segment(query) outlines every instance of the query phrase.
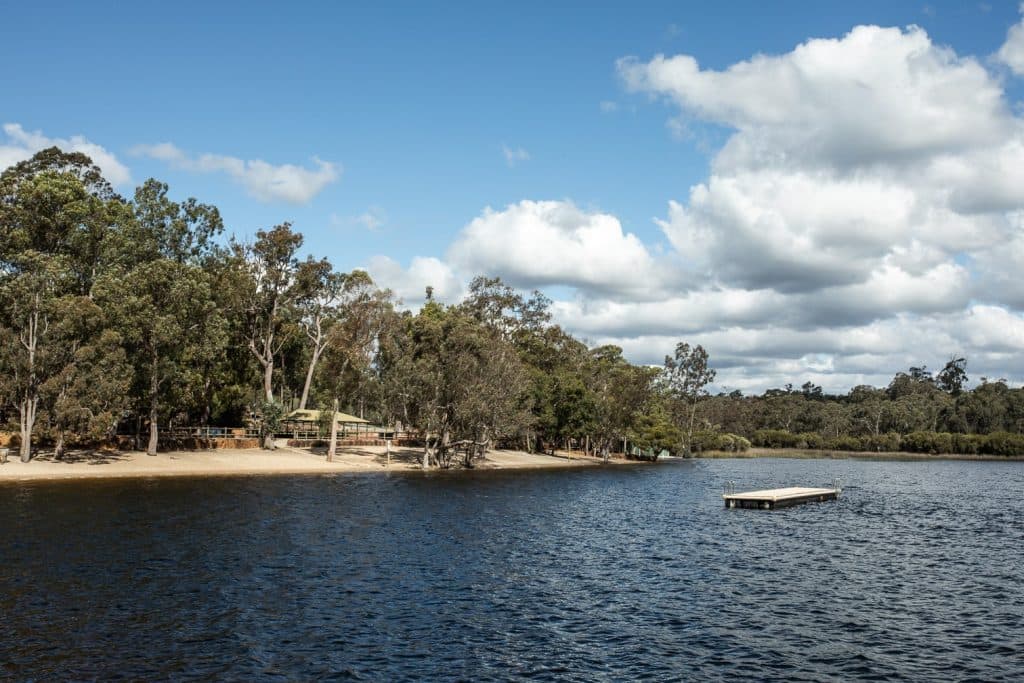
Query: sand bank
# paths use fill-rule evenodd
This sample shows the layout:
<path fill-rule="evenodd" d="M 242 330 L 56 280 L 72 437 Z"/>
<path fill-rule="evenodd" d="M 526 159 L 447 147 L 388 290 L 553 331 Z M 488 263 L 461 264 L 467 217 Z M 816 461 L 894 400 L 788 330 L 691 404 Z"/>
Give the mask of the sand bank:
<path fill-rule="evenodd" d="M 422 471 L 420 463 L 423 451 L 416 449 L 392 449 L 391 465 L 387 464 L 385 447 L 350 447 L 339 451 L 333 462 L 327 462 L 324 453 L 284 447 L 271 452 L 255 449 L 233 449 L 168 452 L 149 457 L 143 452 L 103 452 L 66 454 L 64 461 L 54 461 L 50 455 L 42 455 L 27 463 L 21 463 L 14 454 L 0 468 L 0 482 L 12 481 L 91 478 L 305 474 L 404 471 Z M 519 451 L 496 450 L 488 453 L 484 461 L 477 461 L 476 470 L 583 467 L 601 466 L 600 459 L 532 454 Z M 621 464 L 626 461 L 612 461 Z"/>

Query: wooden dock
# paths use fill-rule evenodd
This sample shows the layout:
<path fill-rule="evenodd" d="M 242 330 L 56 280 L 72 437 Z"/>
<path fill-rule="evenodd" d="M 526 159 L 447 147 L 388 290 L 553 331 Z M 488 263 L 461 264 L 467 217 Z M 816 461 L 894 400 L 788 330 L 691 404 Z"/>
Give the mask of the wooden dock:
<path fill-rule="evenodd" d="M 794 487 L 753 491 L 737 493 L 724 493 L 723 498 L 727 508 L 765 509 L 769 510 L 788 507 L 809 502 L 823 502 L 837 499 L 841 490 L 838 485 L 834 488 L 816 488 Z"/>

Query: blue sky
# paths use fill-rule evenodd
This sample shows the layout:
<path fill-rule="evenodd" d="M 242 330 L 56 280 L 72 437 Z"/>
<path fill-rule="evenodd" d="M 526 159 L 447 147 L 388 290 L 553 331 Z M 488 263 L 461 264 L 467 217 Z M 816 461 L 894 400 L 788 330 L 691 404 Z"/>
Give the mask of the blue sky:
<path fill-rule="evenodd" d="M 636 3 L 374 3 L 372 7 L 324 3 L 6 3 L 0 28 L 0 59 L 6 66 L 0 98 L 0 121 L 58 140 L 81 136 L 113 155 L 131 173 L 122 193 L 151 175 L 169 182 L 173 195 L 195 197 L 220 207 L 229 230 L 243 237 L 287 219 L 306 235 L 308 249 L 347 271 L 384 254 L 405 267 L 415 256 L 450 260 L 449 248 L 487 206 L 499 211 L 524 200 L 569 201 L 585 215 L 611 215 L 655 258 L 679 258 L 664 226 L 670 200 L 686 204 L 691 187 L 708 180 L 712 164 L 736 128 L 729 118 L 685 113 L 687 133 L 679 135 L 668 123 L 681 115 L 669 92 L 656 86 L 628 87 L 617 61 L 631 55 L 644 65 L 657 55 L 692 55 L 704 70 L 721 71 L 759 54 L 784 55 L 811 38 L 841 38 L 857 25 L 922 28 L 934 46 L 951 48 L 958 57 L 973 57 L 999 83 L 1008 107 L 1016 108 L 1021 84 L 991 58 L 1021 18 L 1015 2 L 886 2 L 843 3 L 798 2 Z M 170 143 L 188 160 L 205 154 L 317 169 L 315 158 L 334 165 L 337 177 L 303 201 L 260 198 L 229 174 L 139 154 L 139 146 Z M 641 321 L 632 335 L 580 323 L 592 341 L 619 341 L 639 360 L 656 359 L 665 343 L 657 334 L 645 343 L 628 341 L 647 336 Z M 557 297 L 597 306 L 602 292 L 610 302 L 630 302 L 610 284 L 590 291 L 571 277 L 544 283 Z M 805 347 L 792 373 L 833 373 L 836 385 L 874 377 L 862 369 L 818 370 L 821 352 Z M 756 388 L 789 372 L 783 358 L 763 352 L 771 370 L 746 365 L 736 384 Z M 700 329 L 684 326 L 663 331 L 666 338 L 731 329 L 721 319 Z M 692 283 L 672 282 L 642 301 L 696 289 Z M 879 311 L 874 321 L 922 311 Z M 958 247 L 949 257 L 959 264 L 967 257 Z M 741 361 L 739 350 L 726 350 L 729 363 Z M 1013 316 L 1016 304 L 992 300 Z M 887 353 L 893 363 L 912 356 Z"/>

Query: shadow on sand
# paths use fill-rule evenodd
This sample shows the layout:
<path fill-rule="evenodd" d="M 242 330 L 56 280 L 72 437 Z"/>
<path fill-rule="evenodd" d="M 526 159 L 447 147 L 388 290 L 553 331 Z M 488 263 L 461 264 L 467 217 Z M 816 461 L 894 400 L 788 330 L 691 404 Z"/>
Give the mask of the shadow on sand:
<path fill-rule="evenodd" d="M 69 450 L 65 451 L 62 458 L 57 459 L 53 451 L 39 452 L 33 456 L 33 460 L 41 462 L 99 465 L 103 465 L 130 459 L 130 455 L 118 451 L 100 450 L 90 450 Z"/>

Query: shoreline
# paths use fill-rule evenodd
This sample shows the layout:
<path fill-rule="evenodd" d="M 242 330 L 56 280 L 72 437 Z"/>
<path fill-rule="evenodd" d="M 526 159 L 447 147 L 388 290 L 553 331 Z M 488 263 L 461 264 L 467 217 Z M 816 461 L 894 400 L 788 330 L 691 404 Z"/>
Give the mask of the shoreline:
<path fill-rule="evenodd" d="M 54 461 L 49 453 L 41 455 L 24 464 L 15 456 L 0 466 L 0 484 L 39 481 L 64 481 L 145 478 L 256 476 L 285 475 L 383 473 L 419 473 L 423 474 L 539 470 L 562 470 L 603 466 L 644 465 L 654 464 L 647 461 L 612 459 L 606 464 L 600 458 L 562 453 L 551 455 L 511 450 L 493 450 L 473 468 L 454 467 L 447 470 L 436 468 L 425 470 L 420 466 L 421 450 L 409 448 L 392 449 L 391 464 L 386 463 L 386 447 L 366 446 L 340 448 L 333 462 L 327 462 L 322 451 L 284 447 L 271 451 L 259 449 L 220 449 L 162 452 L 150 457 L 141 451 L 105 451 L 69 453 L 63 461 Z M 1024 462 L 1024 456 L 1008 456 L 910 453 L 906 452 L 873 453 L 867 452 L 752 448 L 745 452 L 708 451 L 692 459 L 758 459 L 763 458 L 898 461 L 971 461 Z"/>
<path fill-rule="evenodd" d="M 99 479 L 327 474 L 382 473 L 394 472 L 405 473 L 473 472 L 550 469 L 575 469 L 605 465 L 601 460 L 582 456 L 532 454 L 521 451 L 497 450 L 488 452 L 484 460 L 471 469 L 456 467 L 446 470 L 435 468 L 426 471 L 420 466 L 421 449 L 392 449 L 391 464 L 387 464 L 385 447 L 368 446 L 339 449 L 332 462 L 327 462 L 323 453 L 288 447 L 267 451 L 259 449 L 223 449 L 161 452 L 150 457 L 141 451 L 68 453 L 63 461 L 54 461 L 49 453 L 39 456 L 24 464 L 15 456 L 0 466 L 0 484 L 17 482 Z M 613 460 L 607 466 L 644 464 L 638 461 Z"/>
<path fill-rule="evenodd" d="M 933 454 L 906 452 L 902 451 L 892 452 L 837 451 L 811 449 L 782 448 L 774 449 L 753 447 L 744 452 L 709 451 L 695 457 L 695 459 L 725 459 L 729 458 L 742 459 L 775 458 L 806 459 L 894 460 L 899 461 L 969 461 L 1024 462 L 1024 455 L 1003 456 L 984 454 Z"/>

